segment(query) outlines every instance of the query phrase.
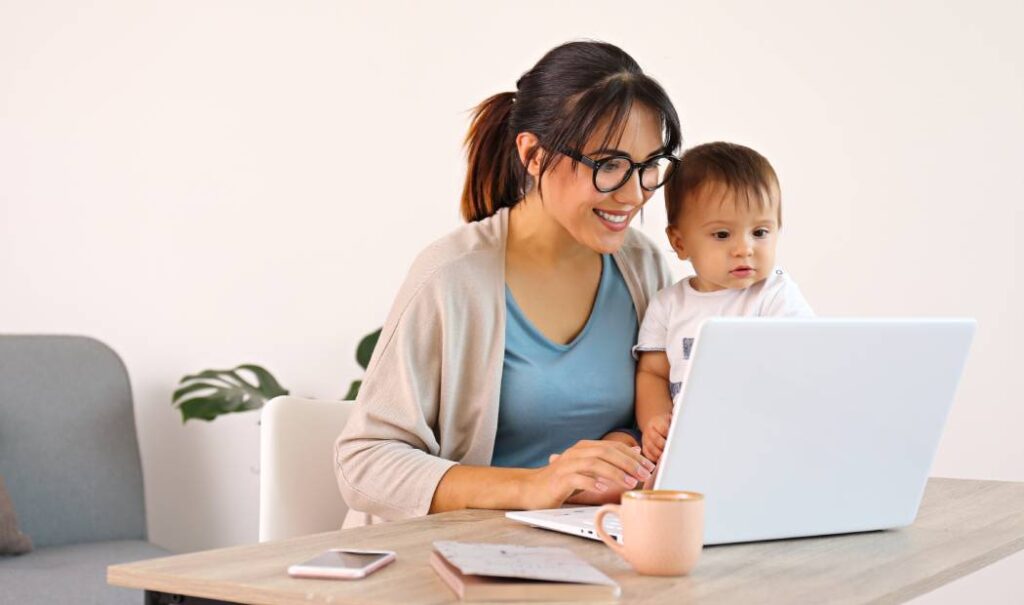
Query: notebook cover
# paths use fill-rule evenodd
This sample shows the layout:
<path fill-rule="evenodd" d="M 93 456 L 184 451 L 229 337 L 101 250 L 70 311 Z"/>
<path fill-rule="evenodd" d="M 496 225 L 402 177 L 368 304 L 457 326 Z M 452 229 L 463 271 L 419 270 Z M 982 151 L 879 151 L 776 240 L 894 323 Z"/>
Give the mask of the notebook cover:
<path fill-rule="evenodd" d="M 597 602 L 611 602 L 617 600 L 621 592 L 618 586 L 556 582 L 487 576 L 465 575 L 452 565 L 439 553 L 435 551 L 431 553 L 430 564 L 437 574 L 461 600 L 470 602 L 481 601 L 562 601 Z"/>

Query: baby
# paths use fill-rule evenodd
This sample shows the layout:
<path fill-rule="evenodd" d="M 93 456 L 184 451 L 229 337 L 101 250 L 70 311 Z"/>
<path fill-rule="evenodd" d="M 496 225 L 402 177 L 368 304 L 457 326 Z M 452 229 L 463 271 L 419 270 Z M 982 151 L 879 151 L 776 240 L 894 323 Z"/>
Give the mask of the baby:
<path fill-rule="evenodd" d="M 699 326 L 707 318 L 721 316 L 782 317 L 805 317 L 814 315 L 794 281 L 774 263 L 781 220 L 781 196 L 777 176 L 768 161 L 756 151 L 740 145 L 718 142 L 697 146 L 686 152 L 666 185 L 665 196 L 668 219 L 667 236 L 679 259 L 690 261 L 696 274 L 664 289 L 653 298 L 641 326 L 634 355 L 638 356 L 636 383 L 636 419 L 642 432 L 643 455 L 657 463 L 664 449 L 674 405 L 682 385 Z"/>

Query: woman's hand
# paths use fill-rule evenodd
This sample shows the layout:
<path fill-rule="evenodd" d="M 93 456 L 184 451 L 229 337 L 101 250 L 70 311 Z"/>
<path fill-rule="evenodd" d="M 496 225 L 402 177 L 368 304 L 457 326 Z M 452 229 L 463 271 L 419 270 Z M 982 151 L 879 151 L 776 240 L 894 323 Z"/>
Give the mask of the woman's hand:
<path fill-rule="evenodd" d="M 649 421 L 646 427 L 644 427 L 642 439 L 643 443 L 643 455 L 648 459 L 656 463 L 659 461 L 665 447 L 672 417 L 670 413 L 656 416 Z"/>
<path fill-rule="evenodd" d="M 614 486 L 603 492 L 591 489 L 576 492 L 567 499 L 565 503 L 569 504 L 588 505 L 600 505 L 612 503 L 617 504 L 621 502 L 621 496 L 628 488 Z M 648 478 L 642 485 L 638 485 L 637 488 L 647 489 L 646 484 L 652 480 Z M 558 458 L 559 454 L 553 454 L 550 458 L 551 463 Z M 640 452 L 640 446 L 631 446 L 631 449 Z M 636 440 L 630 439 L 634 444 Z"/>
<path fill-rule="evenodd" d="M 623 491 L 635 488 L 649 478 L 654 465 L 642 456 L 638 450 L 618 441 L 601 440 L 597 441 L 580 441 L 559 455 L 550 456 L 549 465 L 531 471 L 523 480 L 521 495 L 524 508 L 533 509 L 556 508 L 571 498 L 577 503 L 594 503 L 598 500 L 616 501 Z"/>

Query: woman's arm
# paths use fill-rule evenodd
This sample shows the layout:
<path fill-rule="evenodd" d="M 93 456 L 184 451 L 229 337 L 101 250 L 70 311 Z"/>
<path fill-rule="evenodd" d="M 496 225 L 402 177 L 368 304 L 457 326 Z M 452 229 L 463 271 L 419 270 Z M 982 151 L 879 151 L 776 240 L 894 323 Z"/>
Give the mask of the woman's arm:
<path fill-rule="evenodd" d="M 522 500 L 522 495 L 525 489 L 526 469 L 503 468 L 455 465 L 444 476 L 439 483 L 433 497 L 429 512 L 431 514 L 468 508 L 489 509 L 501 509 L 524 508 L 516 505 Z"/>
<path fill-rule="evenodd" d="M 592 491 L 600 493 L 612 493 L 635 488 L 651 476 L 653 464 L 642 456 L 638 450 L 620 441 L 607 439 L 598 441 L 580 441 L 560 455 L 552 457 L 550 465 L 536 469 L 514 469 L 457 465 L 452 467 L 439 482 L 430 507 L 431 513 L 468 508 L 497 509 L 541 509 L 558 507 L 577 492 Z"/>
<path fill-rule="evenodd" d="M 349 508 L 390 520 L 421 516 L 428 513 L 433 495 L 440 480 L 457 461 L 451 454 L 443 451 L 442 442 L 447 437 L 440 412 L 442 400 L 442 358 L 447 359 L 444 326 L 452 322 L 444 306 L 451 279 L 442 274 L 451 252 L 433 244 L 417 257 L 395 299 L 362 382 L 355 407 L 335 444 L 335 470 L 341 494 Z M 484 392 L 480 382 L 484 372 L 478 369 L 464 372 L 464 391 Z"/>

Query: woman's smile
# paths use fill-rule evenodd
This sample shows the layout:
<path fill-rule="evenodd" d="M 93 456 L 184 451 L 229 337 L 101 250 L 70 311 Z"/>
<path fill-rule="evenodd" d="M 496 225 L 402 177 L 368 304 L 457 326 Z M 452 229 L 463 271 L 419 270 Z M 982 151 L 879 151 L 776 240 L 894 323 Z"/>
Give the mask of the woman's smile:
<path fill-rule="evenodd" d="M 616 232 L 624 230 L 628 225 L 632 216 L 632 212 L 609 211 L 595 208 L 593 212 L 604 225 L 609 229 Z"/>

